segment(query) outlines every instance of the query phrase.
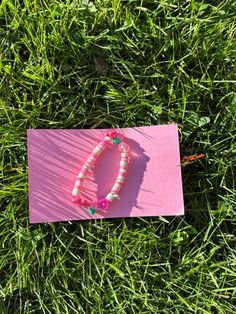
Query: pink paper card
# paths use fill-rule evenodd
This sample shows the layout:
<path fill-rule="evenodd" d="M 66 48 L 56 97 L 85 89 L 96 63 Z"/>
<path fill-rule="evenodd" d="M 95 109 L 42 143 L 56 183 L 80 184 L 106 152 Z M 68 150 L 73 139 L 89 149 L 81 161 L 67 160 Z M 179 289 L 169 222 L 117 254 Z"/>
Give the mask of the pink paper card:
<path fill-rule="evenodd" d="M 131 157 L 125 182 L 120 192 L 120 199 L 115 201 L 106 212 L 97 212 L 92 216 L 87 209 L 72 204 L 72 192 L 75 180 L 81 168 L 93 149 L 109 130 L 105 129 L 89 129 L 71 130 L 27 129 L 29 188 L 29 217 L 30 223 L 37 223 L 105 218 L 152 216 L 184 215 L 184 210 L 178 132 L 177 124 L 150 126 L 119 129 L 125 136 L 125 141 L 129 144 Z M 115 148 L 107 148 L 98 159 L 93 170 L 83 184 L 83 193 L 86 198 L 103 198 L 111 189 L 116 179 L 119 169 L 120 151 Z"/>

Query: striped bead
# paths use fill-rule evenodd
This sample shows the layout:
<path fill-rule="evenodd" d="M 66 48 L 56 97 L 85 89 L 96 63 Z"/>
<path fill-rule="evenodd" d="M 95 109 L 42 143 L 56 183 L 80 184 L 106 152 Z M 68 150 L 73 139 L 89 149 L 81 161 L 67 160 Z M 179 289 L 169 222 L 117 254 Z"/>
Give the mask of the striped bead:
<path fill-rule="evenodd" d="M 96 160 L 99 156 L 100 155 L 96 152 L 94 150 L 91 154 L 92 157 Z"/>
<path fill-rule="evenodd" d="M 106 145 L 105 142 L 100 142 L 97 147 L 101 148 L 103 150 L 104 149 Z"/>
<path fill-rule="evenodd" d="M 80 182 L 80 184 L 82 184 L 84 179 L 82 178 L 78 178 L 77 176 L 76 181 L 76 182 Z"/>
<path fill-rule="evenodd" d="M 88 170 L 85 166 L 83 166 L 80 172 L 85 175 L 87 174 Z"/>
<path fill-rule="evenodd" d="M 81 186 L 82 184 L 82 182 L 78 181 L 76 181 L 74 186 L 77 187 Z"/>
<path fill-rule="evenodd" d="M 115 199 L 116 199 L 116 196 L 114 194 L 110 193 L 104 198 L 111 202 Z"/>
<path fill-rule="evenodd" d="M 118 194 L 119 190 L 118 188 L 114 188 L 114 186 L 111 190 L 112 193 L 117 194 Z"/>
<path fill-rule="evenodd" d="M 75 195 L 79 195 L 80 194 L 80 190 L 78 188 L 74 187 L 72 193 L 73 197 Z"/>
<path fill-rule="evenodd" d="M 81 172 L 78 174 L 78 178 L 85 178 L 85 175 Z"/>
<path fill-rule="evenodd" d="M 122 176 L 118 176 L 117 180 L 120 181 L 124 182 L 124 179 L 126 179 Z"/>
<path fill-rule="evenodd" d="M 87 159 L 87 163 L 89 163 L 95 161 L 96 159 L 94 156 L 90 155 L 91 156 Z"/>
<path fill-rule="evenodd" d="M 119 187 L 117 188 L 121 187 L 121 184 L 117 182 L 114 182 L 116 183 L 112 186 L 115 187 Z"/>
<path fill-rule="evenodd" d="M 118 176 L 118 177 L 122 177 L 124 180 L 126 176 L 126 173 L 122 172 L 123 173 L 119 173 Z"/>
<path fill-rule="evenodd" d="M 103 151 L 102 150 L 98 145 L 94 150 L 94 152 L 99 154 Z"/>
<path fill-rule="evenodd" d="M 121 158 L 121 161 L 123 161 L 127 163 L 129 162 L 129 161 L 128 157 L 124 158 Z"/>

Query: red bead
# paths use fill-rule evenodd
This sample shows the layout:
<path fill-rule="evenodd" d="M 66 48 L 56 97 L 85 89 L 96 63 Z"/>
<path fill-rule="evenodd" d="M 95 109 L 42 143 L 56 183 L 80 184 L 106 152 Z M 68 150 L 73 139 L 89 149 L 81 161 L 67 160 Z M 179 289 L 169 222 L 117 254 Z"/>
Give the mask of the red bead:
<path fill-rule="evenodd" d="M 81 202 L 81 197 L 77 196 L 73 196 L 72 198 L 72 202 L 75 204 L 79 205 Z"/>
<path fill-rule="evenodd" d="M 107 133 L 106 132 L 106 136 L 109 136 L 110 138 L 114 138 L 117 132 L 114 130 L 112 131 L 111 131 Z"/>
<path fill-rule="evenodd" d="M 81 200 L 81 205 L 85 206 L 89 206 L 90 204 L 90 202 L 88 200 L 84 199 Z"/>

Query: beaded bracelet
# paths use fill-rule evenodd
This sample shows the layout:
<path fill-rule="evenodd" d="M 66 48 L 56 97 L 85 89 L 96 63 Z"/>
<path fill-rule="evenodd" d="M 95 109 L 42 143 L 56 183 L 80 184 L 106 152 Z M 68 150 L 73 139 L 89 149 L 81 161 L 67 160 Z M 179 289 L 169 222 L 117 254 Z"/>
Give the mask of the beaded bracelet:
<path fill-rule="evenodd" d="M 103 140 L 98 143 L 81 169 L 76 179 L 72 193 L 72 202 L 77 205 L 81 205 L 88 208 L 90 214 L 94 214 L 98 210 L 106 210 L 111 204 L 114 200 L 119 198 L 118 195 L 119 192 L 124 183 L 127 172 L 127 166 L 130 158 L 129 155 L 129 145 L 123 141 L 123 135 L 114 130 L 115 131 L 108 132 Z M 121 153 L 120 166 L 118 175 L 116 180 L 110 192 L 103 198 L 99 200 L 90 201 L 86 199 L 79 196 L 81 190 L 82 184 L 89 170 L 91 170 L 95 162 L 102 152 L 110 144 L 117 145 Z"/>

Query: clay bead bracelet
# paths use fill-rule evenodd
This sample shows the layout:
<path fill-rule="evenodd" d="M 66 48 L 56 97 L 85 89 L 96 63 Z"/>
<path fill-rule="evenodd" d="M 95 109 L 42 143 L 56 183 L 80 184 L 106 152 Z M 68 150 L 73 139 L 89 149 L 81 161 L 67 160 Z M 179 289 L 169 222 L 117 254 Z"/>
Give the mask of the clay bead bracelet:
<path fill-rule="evenodd" d="M 113 201 L 119 198 L 118 194 L 125 181 L 126 176 L 127 172 L 127 166 L 129 162 L 129 145 L 123 141 L 123 135 L 114 130 L 115 131 L 108 132 L 103 140 L 98 143 L 81 169 L 76 179 L 72 193 L 72 201 L 74 204 L 83 206 L 87 208 L 92 215 L 98 210 L 107 210 Z M 114 184 L 110 192 L 103 198 L 99 200 L 98 199 L 91 201 L 87 199 L 80 197 L 79 195 L 81 192 L 83 182 L 87 175 L 88 171 L 92 170 L 93 166 L 97 159 L 100 155 L 110 144 L 114 145 L 118 145 L 118 149 L 119 149 L 121 153 L 120 166 L 118 175 Z"/>

